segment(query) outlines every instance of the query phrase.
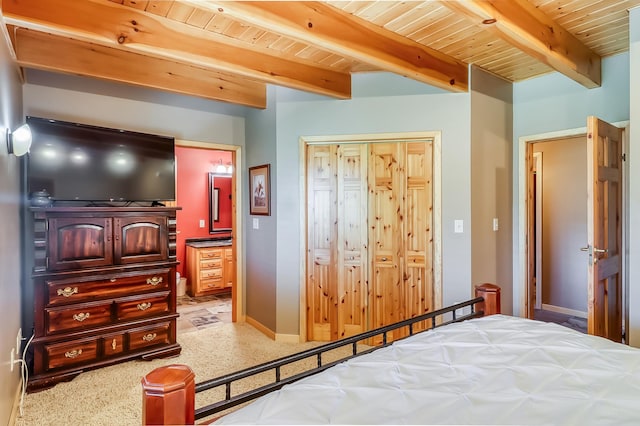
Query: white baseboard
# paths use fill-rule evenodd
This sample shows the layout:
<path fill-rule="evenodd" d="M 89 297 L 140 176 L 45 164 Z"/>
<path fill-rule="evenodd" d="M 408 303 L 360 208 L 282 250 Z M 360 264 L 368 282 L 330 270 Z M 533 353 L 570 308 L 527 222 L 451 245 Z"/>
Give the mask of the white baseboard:
<path fill-rule="evenodd" d="M 542 304 L 542 309 L 545 310 L 559 313 L 578 317 L 583 318 L 587 318 L 587 312 L 580 311 L 572 309 L 546 304 Z"/>

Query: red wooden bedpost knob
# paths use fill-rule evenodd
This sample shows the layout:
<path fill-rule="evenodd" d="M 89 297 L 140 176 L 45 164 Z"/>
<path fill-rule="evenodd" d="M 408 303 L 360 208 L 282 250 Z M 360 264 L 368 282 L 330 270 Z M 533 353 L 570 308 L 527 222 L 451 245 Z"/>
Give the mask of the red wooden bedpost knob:
<path fill-rule="evenodd" d="M 500 294 L 501 288 L 494 284 L 486 283 L 475 286 L 475 297 L 484 297 L 484 302 L 480 302 L 476 304 L 476 311 L 484 310 L 484 316 L 492 315 L 501 313 L 501 307 Z"/>
<path fill-rule="evenodd" d="M 170 425 L 175 424 L 194 425 L 195 397 L 195 373 L 186 365 L 173 364 L 155 369 L 142 378 L 143 396 L 143 425 Z"/>

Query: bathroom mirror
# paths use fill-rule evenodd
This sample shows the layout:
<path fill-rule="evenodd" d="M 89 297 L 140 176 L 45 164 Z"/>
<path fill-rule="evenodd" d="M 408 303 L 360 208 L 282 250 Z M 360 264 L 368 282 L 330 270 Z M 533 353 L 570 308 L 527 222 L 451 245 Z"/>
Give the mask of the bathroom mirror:
<path fill-rule="evenodd" d="M 209 196 L 209 232 L 212 233 L 222 229 L 230 229 L 232 225 L 231 221 L 232 217 L 231 207 L 232 205 L 231 200 L 232 196 L 231 191 L 231 187 L 232 175 L 222 175 L 214 173 L 209 173 L 208 198 Z"/>

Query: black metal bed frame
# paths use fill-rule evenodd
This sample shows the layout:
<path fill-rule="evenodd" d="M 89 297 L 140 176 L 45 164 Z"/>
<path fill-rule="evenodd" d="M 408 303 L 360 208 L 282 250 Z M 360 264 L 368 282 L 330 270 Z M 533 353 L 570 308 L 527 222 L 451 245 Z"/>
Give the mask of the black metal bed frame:
<path fill-rule="evenodd" d="M 484 311 L 476 311 L 475 304 L 485 301 L 481 296 L 473 299 L 405 320 L 325 344 L 251 367 L 199 383 L 195 385 L 195 393 L 225 386 L 225 399 L 195 410 L 195 419 L 199 420 L 252 400 L 279 389 L 285 385 L 318 373 L 345 361 L 392 344 L 387 338 L 388 333 L 408 326 L 408 337 L 419 332 L 429 330 L 449 324 L 483 316 Z M 274 370 L 275 376 L 273 382 L 249 391 L 232 396 L 231 387 L 232 383 L 270 370 Z M 285 378 L 281 378 L 281 367 L 315 356 L 317 360 L 317 367 Z M 330 351 L 351 345 L 352 349 L 352 354 L 341 359 L 323 363 L 322 355 Z M 382 344 L 357 352 L 357 344 L 361 341 L 382 335 Z M 414 332 L 414 324 L 431 319 L 431 326 Z M 458 315 L 456 311 L 470 306 L 470 314 Z M 444 318 L 447 314 L 451 314 L 450 319 Z"/>

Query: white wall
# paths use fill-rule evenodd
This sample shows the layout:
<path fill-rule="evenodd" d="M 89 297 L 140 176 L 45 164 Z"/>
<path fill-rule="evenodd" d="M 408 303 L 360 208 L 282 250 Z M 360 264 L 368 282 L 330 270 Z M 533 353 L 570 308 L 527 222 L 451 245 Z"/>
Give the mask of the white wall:
<path fill-rule="evenodd" d="M 303 261 L 300 257 L 300 204 L 305 201 L 300 199 L 299 136 L 307 136 L 422 131 L 442 131 L 442 199 L 443 299 L 444 305 L 470 298 L 471 235 L 468 229 L 462 234 L 453 234 L 454 219 L 462 219 L 466 225 L 470 225 L 470 109 L 469 94 L 426 94 L 357 98 L 341 101 L 320 99 L 299 101 L 291 98 L 289 91 L 278 88 L 276 164 L 275 180 L 279 189 L 276 206 L 278 212 L 275 248 L 277 252 L 277 333 L 298 334 L 300 291 L 300 268 Z M 425 93 L 418 83 L 409 83 L 415 86 L 413 93 Z M 387 90 L 393 90 L 394 81 L 387 81 Z M 392 80 L 401 78 L 393 75 Z"/>
<path fill-rule="evenodd" d="M 629 197 L 628 201 L 629 211 L 628 256 L 629 306 L 629 341 L 632 346 L 640 347 L 640 187 L 640 140 L 640 77 L 640 28 L 640 6 L 630 10 L 630 75 L 635 77 L 630 80 L 630 91 L 631 96 L 630 111 L 630 119 L 631 123 L 628 162 L 629 172 L 628 176 L 629 188 Z"/>
<path fill-rule="evenodd" d="M 24 109 L 25 115 L 62 120 L 142 132 L 162 134 L 185 140 L 244 146 L 244 118 L 219 114 L 191 108 L 161 104 L 75 90 L 31 84 L 25 84 L 24 89 Z"/>

